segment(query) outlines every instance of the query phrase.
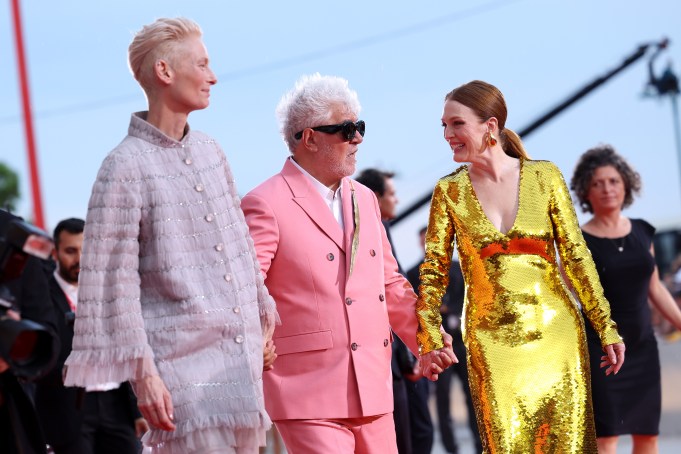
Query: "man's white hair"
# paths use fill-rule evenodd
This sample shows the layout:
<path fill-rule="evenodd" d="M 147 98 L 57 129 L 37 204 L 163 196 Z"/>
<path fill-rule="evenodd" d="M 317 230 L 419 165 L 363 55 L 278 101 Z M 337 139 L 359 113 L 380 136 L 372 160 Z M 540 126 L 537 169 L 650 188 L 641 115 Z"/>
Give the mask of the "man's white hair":
<path fill-rule="evenodd" d="M 300 140 L 295 138 L 295 134 L 307 128 L 328 124 L 332 115 L 332 108 L 339 105 L 358 116 L 361 109 L 357 93 L 349 88 L 347 79 L 335 76 L 324 76 L 316 73 L 311 75 L 304 75 L 297 81 L 293 89 L 284 95 L 277 106 L 276 113 L 279 123 L 281 136 L 292 153 Z"/>

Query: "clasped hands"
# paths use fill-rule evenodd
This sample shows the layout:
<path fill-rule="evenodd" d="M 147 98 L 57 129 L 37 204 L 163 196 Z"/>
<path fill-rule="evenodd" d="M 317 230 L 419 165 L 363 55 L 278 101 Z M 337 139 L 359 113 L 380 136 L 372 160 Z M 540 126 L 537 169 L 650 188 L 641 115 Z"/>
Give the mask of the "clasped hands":
<path fill-rule="evenodd" d="M 441 373 L 448 367 L 455 363 L 459 362 L 453 351 L 453 338 L 441 328 L 441 332 L 444 343 L 444 347 L 419 356 L 419 362 L 423 376 L 432 381 L 436 381 Z"/>

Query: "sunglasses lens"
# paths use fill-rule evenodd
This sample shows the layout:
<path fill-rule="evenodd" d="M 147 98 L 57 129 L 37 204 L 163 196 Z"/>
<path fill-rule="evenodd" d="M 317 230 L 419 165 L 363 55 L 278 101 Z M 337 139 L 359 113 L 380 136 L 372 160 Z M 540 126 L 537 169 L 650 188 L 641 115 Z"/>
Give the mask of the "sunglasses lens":
<path fill-rule="evenodd" d="M 346 141 L 350 141 L 354 138 L 356 130 L 355 124 L 351 122 L 344 122 L 342 125 L 342 134 L 344 138 Z"/>
<path fill-rule="evenodd" d="M 363 120 L 359 120 L 356 124 L 357 130 L 362 137 L 365 135 L 365 123 Z"/>
<path fill-rule="evenodd" d="M 345 140 L 349 141 L 353 140 L 357 131 L 363 138 L 365 131 L 365 122 L 361 120 L 355 123 L 351 122 L 347 122 L 343 123 L 342 128 L 342 133 Z"/>

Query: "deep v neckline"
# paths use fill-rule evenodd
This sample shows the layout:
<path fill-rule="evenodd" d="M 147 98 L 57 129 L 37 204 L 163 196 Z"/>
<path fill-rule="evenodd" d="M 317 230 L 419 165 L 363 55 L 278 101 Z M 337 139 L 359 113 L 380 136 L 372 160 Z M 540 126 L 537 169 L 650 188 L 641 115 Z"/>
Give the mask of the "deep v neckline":
<path fill-rule="evenodd" d="M 470 171 L 469 166 L 466 166 L 466 175 L 471 189 L 472 197 L 478 210 L 481 212 L 482 216 L 495 232 L 504 237 L 508 237 L 511 232 L 515 229 L 519 218 L 522 200 L 522 185 L 524 165 L 524 158 L 519 158 L 519 173 L 517 193 L 517 207 L 514 219 L 512 225 L 505 233 L 495 226 L 486 213 L 478 197 L 470 176 Z"/>

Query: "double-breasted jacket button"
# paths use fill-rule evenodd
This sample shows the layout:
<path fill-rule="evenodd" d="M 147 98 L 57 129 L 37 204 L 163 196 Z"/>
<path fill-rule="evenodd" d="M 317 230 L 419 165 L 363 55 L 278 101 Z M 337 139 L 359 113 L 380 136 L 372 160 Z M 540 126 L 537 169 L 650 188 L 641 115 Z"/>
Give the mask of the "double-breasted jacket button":
<path fill-rule="evenodd" d="M 203 192 L 204 190 L 204 186 L 200 183 L 199 183 L 195 185 L 194 189 L 198 192 Z"/>
<path fill-rule="evenodd" d="M 328 253 L 326 257 L 327 257 L 327 260 L 332 261 L 333 261 L 335 257 L 333 253 Z"/>
<path fill-rule="evenodd" d="M 377 254 L 376 253 L 374 249 L 370 249 L 370 251 L 369 252 L 372 257 L 373 257 Z"/>
<path fill-rule="evenodd" d="M 354 302 L 353 301 L 352 299 L 348 297 L 348 298 L 345 299 L 345 301 L 346 305 L 350 305 Z"/>
<path fill-rule="evenodd" d="M 381 302 L 385 301 L 385 298 L 383 294 L 379 294 L 379 299 Z"/>
<path fill-rule="evenodd" d="M 240 344 L 244 342 L 244 337 L 241 335 L 237 335 L 234 339 L 237 344 Z"/>
<path fill-rule="evenodd" d="M 351 345 L 351 349 L 354 351 L 356 351 L 358 348 L 358 344 L 353 342 Z"/>
<path fill-rule="evenodd" d="M 389 340 L 388 339 L 384 339 L 383 345 L 385 346 L 383 347 L 387 347 L 389 343 Z"/>

